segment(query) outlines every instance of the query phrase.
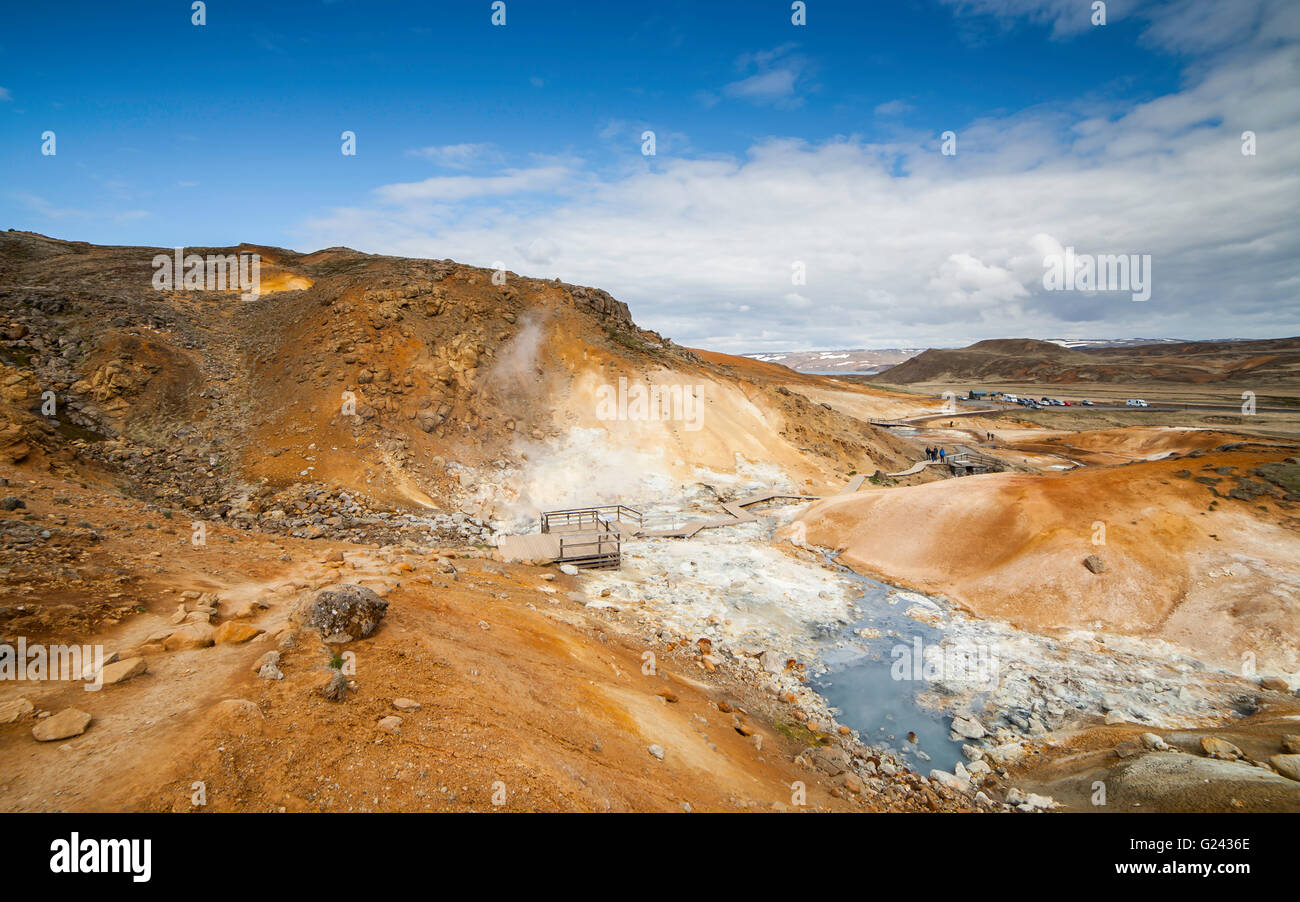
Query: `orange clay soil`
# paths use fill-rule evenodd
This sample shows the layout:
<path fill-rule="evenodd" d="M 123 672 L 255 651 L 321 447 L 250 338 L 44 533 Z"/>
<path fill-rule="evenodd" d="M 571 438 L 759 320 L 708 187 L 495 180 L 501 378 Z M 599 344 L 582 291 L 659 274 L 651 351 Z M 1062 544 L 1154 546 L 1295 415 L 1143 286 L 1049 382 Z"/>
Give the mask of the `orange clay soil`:
<path fill-rule="evenodd" d="M 1178 641 L 1214 659 L 1235 663 L 1248 650 L 1284 669 L 1295 669 L 1300 628 L 1300 534 L 1291 504 L 1268 495 L 1252 502 L 1216 497 L 1211 486 L 1195 479 L 1212 480 L 1225 495 L 1248 470 L 1285 453 L 1232 452 L 1046 475 L 993 474 L 831 498 L 812 505 L 802 516 L 809 542 L 843 551 L 842 561 L 859 570 L 925 591 L 944 594 L 981 617 L 1003 619 L 1027 629 L 1097 628 Z M 1107 567 L 1094 575 L 1082 561 L 1096 553 Z M 1104 546 L 1092 543 L 1104 525 Z M 1236 474 L 1223 477 L 1215 469 L 1227 466 Z"/>
<path fill-rule="evenodd" d="M 188 524 L 170 520 L 94 481 L 65 482 L 40 473 L 5 471 L 9 488 L 29 504 L 10 517 L 52 527 L 68 511 L 102 537 L 66 530 L 41 555 L 11 559 L 3 577 L 6 605 L 23 605 L 26 622 L 10 621 L 29 641 L 102 644 L 110 654 L 174 628 L 171 616 L 185 591 L 218 593 L 220 622 L 248 623 L 266 632 L 249 642 L 145 655 L 149 672 L 93 693 L 80 683 L 0 681 L 0 703 L 26 698 L 36 710 L 0 727 L 0 810 L 190 810 L 200 782 L 210 811 L 493 810 L 654 811 L 771 810 L 791 807 L 793 782 L 806 784 L 807 810 L 909 810 L 962 807 L 925 791 L 860 796 L 793 759 L 808 746 L 840 739 L 810 732 L 790 705 L 769 697 L 722 666 L 708 673 L 695 646 L 667 645 L 647 634 L 633 612 L 596 611 L 571 598 L 578 581 L 530 566 L 496 564 L 467 549 L 443 551 L 456 573 L 409 549 L 274 536 L 213 525 L 204 548 L 188 543 Z M 280 637 L 301 594 L 338 581 L 372 586 L 389 601 L 387 616 L 373 635 L 340 648 L 354 656 L 356 689 L 343 702 L 329 701 L 313 690 L 333 651 L 311 630 L 293 630 L 294 646 L 282 649 Z M 94 718 L 85 734 L 60 742 L 36 742 L 31 734 L 39 713 L 69 707 L 85 710 Z M 256 677 L 253 665 L 270 650 L 281 650 L 283 681 Z M 383 732 L 377 723 L 391 714 L 402 717 L 399 733 Z M 268 607 L 236 620 L 238 608 L 255 599 Z M 416 712 L 395 709 L 398 697 L 419 702 Z M 656 672 L 642 672 L 645 652 L 654 651 Z"/>

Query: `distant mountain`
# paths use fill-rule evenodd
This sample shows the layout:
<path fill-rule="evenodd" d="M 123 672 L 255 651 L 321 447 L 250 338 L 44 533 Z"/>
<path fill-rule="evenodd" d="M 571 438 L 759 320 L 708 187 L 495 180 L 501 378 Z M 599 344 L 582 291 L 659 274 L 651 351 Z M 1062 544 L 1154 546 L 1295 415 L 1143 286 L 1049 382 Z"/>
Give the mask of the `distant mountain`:
<path fill-rule="evenodd" d="M 1300 337 L 1280 339 L 1106 344 L 1096 347 L 1065 347 L 1062 343 L 1029 339 L 1002 339 L 981 341 L 961 349 L 930 349 L 874 377 L 874 381 L 896 384 L 957 381 L 1070 383 L 1168 382 L 1198 384 L 1230 381 L 1259 384 L 1300 381 Z"/>
<path fill-rule="evenodd" d="M 756 360 L 780 364 L 800 372 L 824 374 L 871 374 L 883 371 L 920 353 L 923 349 L 853 349 L 826 351 L 804 351 L 774 352 L 743 355 Z"/>

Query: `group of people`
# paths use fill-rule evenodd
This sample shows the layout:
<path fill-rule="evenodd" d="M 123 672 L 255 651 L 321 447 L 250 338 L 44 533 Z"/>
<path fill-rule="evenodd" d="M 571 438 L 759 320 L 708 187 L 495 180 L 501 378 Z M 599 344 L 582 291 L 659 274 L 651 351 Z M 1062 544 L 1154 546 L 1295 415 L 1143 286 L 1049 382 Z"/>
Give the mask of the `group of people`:
<path fill-rule="evenodd" d="M 931 461 L 938 461 L 943 462 L 946 458 L 946 450 L 942 447 L 926 447 L 927 459 Z"/>

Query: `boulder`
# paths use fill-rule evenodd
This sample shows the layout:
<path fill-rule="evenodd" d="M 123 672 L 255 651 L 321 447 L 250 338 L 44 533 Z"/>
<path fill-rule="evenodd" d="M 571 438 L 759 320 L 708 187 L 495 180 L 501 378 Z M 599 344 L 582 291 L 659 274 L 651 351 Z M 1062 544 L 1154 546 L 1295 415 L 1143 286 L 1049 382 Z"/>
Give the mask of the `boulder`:
<path fill-rule="evenodd" d="M 963 780 L 956 775 L 952 773 L 938 769 L 932 769 L 929 774 L 929 779 L 934 782 L 953 792 L 965 794 L 971 792 L 971 787 L 968 781 Z"/>
<path fill-rule="evenodd" d="M 1167 750 L 1171 747 L 1161 737 L 1154 733 L 1146 732 L 1141 735 L 1141 741 L 1143 746 L 1148 749 L 1162 751 Z"/>
<path fill-rule="evenodd" d="M 60 740 L 77 736 L 85 732 L 93 717 L 88 713 L 74 708 L 70 708 L 39 721 L 32 730 L 35 740 L 43 742 Z"/>
<path fill-rule="evenodd" d="M 233 619 L 247 619 L 256 616 L 262 611 L 266 610 L 268 605 L 260 601 L 252 600 L 242 605 L 231 615 Z"/>
<path fill-rule="evenodd" d="M 1244 757 L 1242 751 L 1232 743 L 1212 736 L 1206 736 L 1201 738 L 1201 747 L 1208 757 L 1224 760 L 1235 760 Z"/>
<path fill-rule="evenodd" d="M 833 746 L 816 748 L 808 755 L 813 764 L 821 771 L 831 776 L 835 776 L 846 771 L 850 762 L 849 755 L 842 749 Z"/>
<path fill-rule="evenodd" d="M 1284 734 L 1281 738 L 1282 747 L 1284 752 L 1289 753 L 1300 753 L 1300 734 Z"/>
<path fill-rule="evenodd" d="M 965 717 L 959 716 L 954 718 L 951 727 L 951 732 L 959 739 L 982 739 L 986 734 L 986 730 L 979 720 L 973 717 Z"/>
<path fill-rule="evenodd" d="M 208 623 L 188 623 L 170 634 L 166 638 L 162 643 L 165 650 L 171 652 L 209 647 L 214 644 L 215 629 Z"/>
<path fill-rule="evenodd" d="M 101 680 L 104 685 L 111 685 L 121 683 L 146 672 L 148 668 L 147 663 L 143 657 L 132 657 L 106 665 L 101 672 Z"/>
<path fill-rule="evenodd" d="M 236 644 L 248 641 L 264 631 L 249 624 L 233 620 L 222 623 L 214 632 L 213 639 L 216 644 Z"/>
<path fill-rule="evenodd" d="M 324 637 L 345 636 L 350 640 L 365 638 L 375 630 L 385 615 L 388 603 L 369 588 L 352 584 L 341 584 L 317 593 L 314 599 L 308 600 L 302 613 L 302 620 L 307 626 L 317 629 Z"/>
<path fill-rule="evenodd" d="M 1278 773 L 1293 780 L 1300 781 L 1300 754 L 1271 755 L 1269 762 Z"/>

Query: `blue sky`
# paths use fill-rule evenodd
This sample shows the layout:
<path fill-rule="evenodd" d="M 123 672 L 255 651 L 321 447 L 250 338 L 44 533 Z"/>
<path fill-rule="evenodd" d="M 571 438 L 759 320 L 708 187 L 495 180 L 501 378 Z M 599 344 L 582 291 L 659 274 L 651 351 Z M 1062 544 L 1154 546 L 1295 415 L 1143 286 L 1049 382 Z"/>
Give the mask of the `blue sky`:
<path fill-rule="evenodd" d="M 1087 0 L 906 0 L 890 3 L 808 1 L 807 26 L 793 26 L 789 2 L 506 2 L 506 26 L 493 26 L 488 1 L 427 3 L 351 2 L 260 4 L 213 0 L 197 28 L 187 3 L 76 4 L 6 9 L 0 39 L 0 225 L 100 243 L 166 246 L 259 243 L 309 250 L 338 243 L 373 252 L 445 257 L 604 287 L 631 304 L 637 320 L 680 341 L 738 351 L 820 347 L 955 344 L 990 336 L 1262 336 L 1298 333 L 1296 5 L 1262 0 L 1220 5 L 1196 0 L 1108 3 L 1106 26 L 1092 26 Z M 1086 252 L 1152 254 L 1155 291 L 1145 305 L 1111 294 L 1061 296 L 1041 289 L 1042 249 L 1061 246 Z M 1240 155 L 1243 126 L 1262 134 L 1258 156 Z M 958 134 L 955 157 L 938 153 L 944 130 Z M 43 131 L 57 133 L 57 155 L 40 155 Z M 357 155 L 340 153 L 342 131 L 356 132 Z M 643 130 L 656 132 L 656 156 L 641 154 Z M 797 261 L 809 276 L 799 285 L 789 275 Z"/>

